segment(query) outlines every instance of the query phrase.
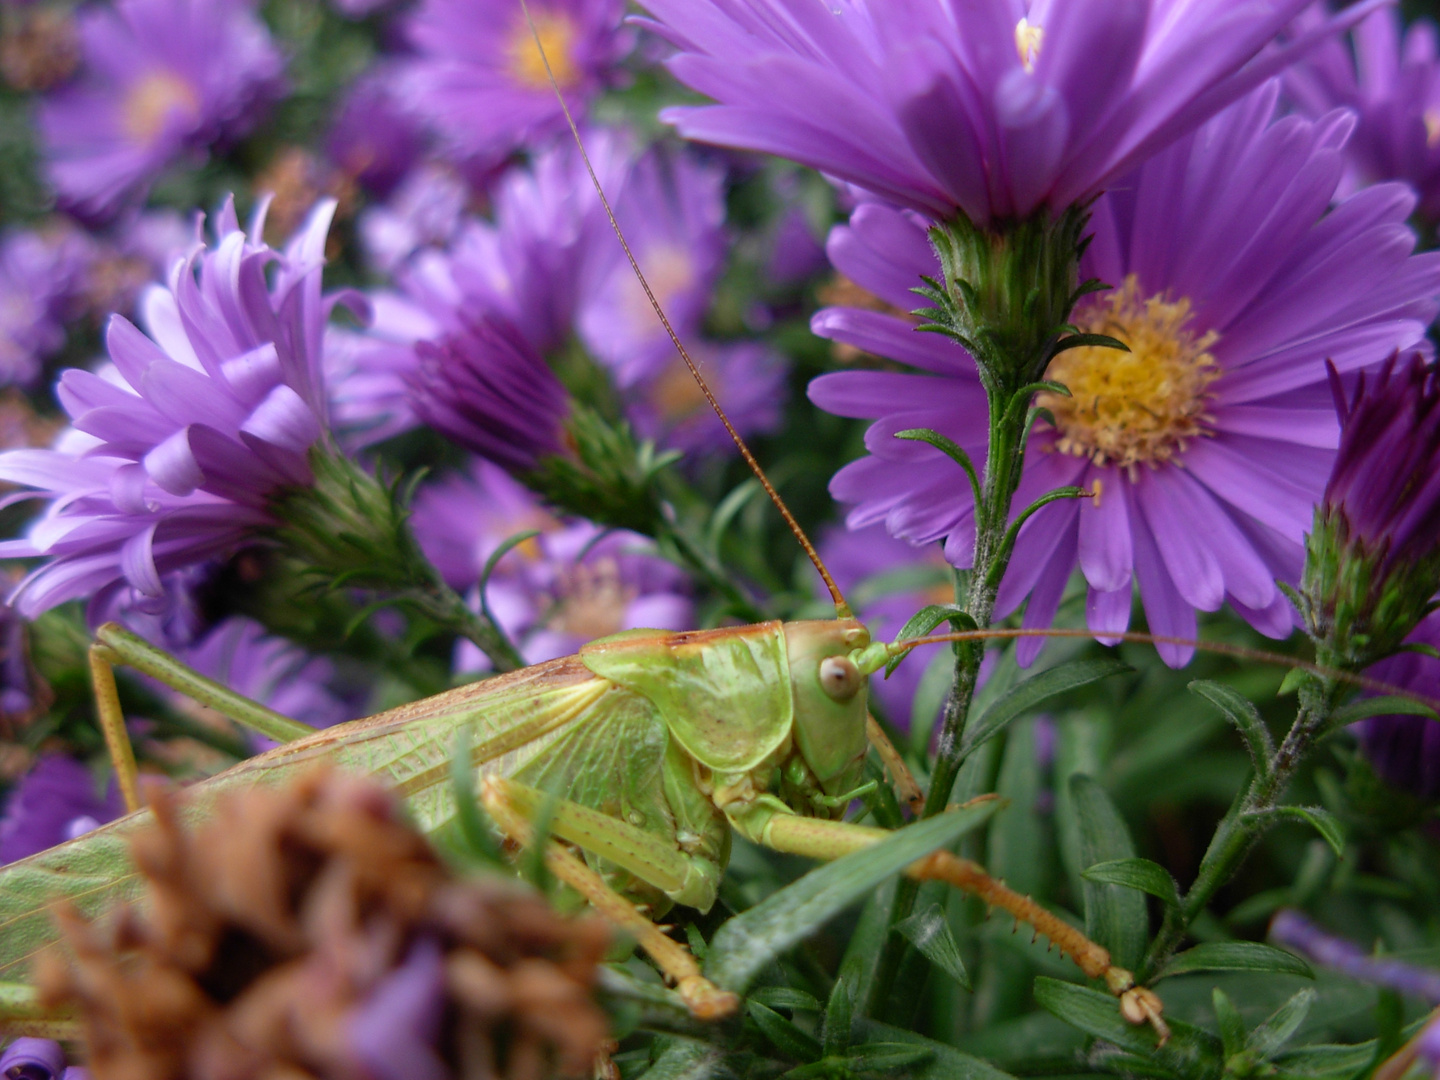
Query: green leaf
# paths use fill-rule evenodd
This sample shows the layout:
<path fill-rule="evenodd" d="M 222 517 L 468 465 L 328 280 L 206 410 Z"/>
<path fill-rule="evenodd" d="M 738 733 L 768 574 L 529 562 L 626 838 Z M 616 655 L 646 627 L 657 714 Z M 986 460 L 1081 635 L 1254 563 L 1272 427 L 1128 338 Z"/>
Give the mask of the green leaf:
<path fill-rule="evenodd" d="M 994 803 L 986 803 L 907 826 L 875 845 L 821 866 L 725 923 L 713 937 L 705 969 L 707 976 L 724 988 L 740 992 L 765 964 L 885 880 L 925 855 L 951 843 L 987 820 L 996 808 Z"/>
<path fill-rule="evenodd" d="M 1440 715 L 1428 705 L 1400 695 L 1387 695 L 1361 698 L 1344 706 L 1333 713 L 1326 725 L 1326 730 L 1335 730 L 1371 716 L 1394 714 L 1424 716 L 1434 720 L 1440 720 Z"/>
<path fill-rule="evenodd" d="M 644 1080 L 708 1080 L 725 1074 L 725 1055 L 722 1049 L 711 1044 L 685 1039 L 673 1039 L 668 1047 L 643 1075 Z"/>
<path fill-rule="evenodd" d="M 983 492 L 976 468 L 967 451 L 945 435 L 929 428 L 906 429 L 894 434 L 895 438 L 911 441 L 920 441 L 928 444 L 944 453 L 962 467 L 970 481 L 973 496 L 977 506 L 983 505 Z"/>
<path fill-rule="evenodd" d="M 934 1051 L 924 1047 L 902 1043 L 871 1042 L 854 1047 L 846 1056 L 848 1064 L 857 1072 L 889 1072 L 907 1070 L 900 1075 L 909 1075 L 909 1068 L 934 1059 Z"/>
<path fill-rule="evenodd" d="M 1306 823 L 1314 827 L 1326 841 L 1338 857 L 1343 857 L 1344 837 L 1338 819 L 1329 811 L 1317 806 L 1304 807 L 1287 805 L 1250 813 L 1245 816 L 1246 821 L 1263 821 L 1268 818 L 1286 818 Z"/>
<path fill-rule="evenodd" d="M 1148 914 L 1144 897 L 1132 888 L 1086 881 L 1083 886 L 1087 936 L 1109 949 L 1117 966 L 1134 970 L 1143 955 L 1148 937 Z M 1102 788 L 1086 774 L 1075 774 L 1070 781 L 1070 791 L 1078 823 L 1076 837 L 1079 847 L 1077 865 L 1084 867 L 1134 857 L 1133 844 L 1124 821 Z"/>
<path fill-rule="evenodd" d="M 895 925 L 895 930 L 911 942 L 919 952 L 968 992 L 972 986 L 944 912 L 938 904 L 933 904 L 925 910 L 915 913 Z"/>
<path fill-rule="evenodd" d="M 1088 333 L 1077 333 L 1062 338 L 1056 342 L 1050 353 L 1051 359 L 1062 352 L 1079 347 L 1097 347 L 1117 350 L 1123 352 L 1130 352 L 1127 344 L 1109 335 Z"/>
<path fill-rule="evenodd" d="M 787 1057 L 802 1062 L 814 1062 L 822 1056 L 820 1043 L 793 1023 L 767 1007 L 752 1000 L 747 1003 L 748 1013 L 768 1040 Z"/>
<path fill-rule="evenodd" d="M 863 1036 L 868 1044 L 900 1044 L 919 1050 L 924 1050 L 930 1057 L 926 1065 L 904 1069 L 903 1080 L 1014 1080 L 1009 1075 L 978 1057 L 962 1052 L 954 1047 L 925 1037 L 904 1029 L 861 1017 L 856 1024 L 857 1033 Z"/>
<path fill-rule="evenodd" d="M 1283 1047 L 1301 1026 L 1315 1001 L 1317 994 L 1312 988 L 1301 989 L 1250 1033 L 1246 1041 L 1247 1049 L 1263 1059 L 1269 1059 Z"/>
<path fill-rule="evenodd" d="M 966 725 L 959 756 L 962 761 L 979 746 L 992 737 L 1020 715 L 1053 697 L 1113 675 L 1134 670 L 1130 666 L 1115 658 L 1108 656 L 1062 663 L 1025 679 L 997 700 L 979 717 Z"/>
<path fill-rule="evenodd" d="M 907 621 L 896 636 L 897 642 L 925 636 L 933 631 L 939 624 L 948 620 L 957 633 L 978 629 L 976 623 L 960 606 L 952 604 L 932 604 L 924 607 Z M 885 673 L 887 678 L 909 652 L 891 658 L 886 664 Z"/>
<path fill-rule="evenodd" d="M 1169 907 L 1179 907 L 1180 903 L 1176 884 L 1172 876 L 1160 865 L 1144 858 L 1123 858 L 1093 865 L 1082 872 L 1082 877 L 1092 882 L 1124 886 L 1157 897 Z"/>
<path fill-rule="evenodd" d="M 506 866 L 498 834 L 481 805 L 476 793 L 472 760 L 470 727 L 462 726 L 456 735 L 451 761 L 451 777 L 454 793 L 457 823 L 471 855 L 481 862 L 497 867 Z"/>
<path fill-rule="evenodd" d="M 836 980 L 827 1005 L 823 1028 L 823 1051 L 825 1056 L 830 1057 L 842 1054 L 850 1046 L 852 1019 L 852 993 L 849 981 L 843 977 Z"/>
<path fill-rule="evenodd" d="M 795 1010 L 821 1012 L 821 1003 L 813 995 L 791 987 L 781 986 L 768 986 L 755 989 L 748 996 L 748 1000 L 761 1003 L 771 1008 L 784 1008 Z"/>
<path fill-rule="evenodd" d="M 1241 1016 L 1227 995 L 1220 988 L 1216 987 L 1212 989 L 1212 1000 L 1225 1055 L 1227 1059 L 1241 1052 L 1245 1048 L 1246 1030 Z"/>
<path fill-rule="evenodd" d="M 1277 696 L 1285 696 L 1295 692 L 1306 679 L 1311 677 L 1310 673 L 1301 668 L 1296 667 L 1287 671 L 1277 692 Z"/>
<path fill-rule="evenodd" d="M 1104 992 L 1042 976 L 1035 980 L 1034 995 L 1038 1004 L 1056 1016 L 1088 1034 L 1105 1040 L 1186 1080 L 1217 1080 L 1223 1069 L 1223 1048 L 1220 1040 L 1210 1033 L 1178 1020 L 1167 1019 L 1172 1035 L 1164 1047 L 1158 1046 L 1158 1037 L 1148 1025 L 1131 1025 L 1120 1015 L 1116 998 Z"/>
<path fill-rule="evenodd" d="M 1257 942 L 1232 941 L 1205 943 L 1175 955 L 1155 977 L 1156 980 L 1198 971 L 1243 971 L 1266 972 L 1295 975 L 1313 979 L 1315 974 L 1304 960 L 1287 951 Z"/>
<path fill-rule="evenodd" d="M 1233 688 L 1221 683 L 1207 680 L 1196 680 L 1188 683 L 1188 689 L 1217 707 L 1238 729 L 1246 743 L 1257 776 L 1264 780 L 1269 774 L 1271 761 L 1274 755 L 1274 745 L 1270 732 L 1253 703 Z"/>

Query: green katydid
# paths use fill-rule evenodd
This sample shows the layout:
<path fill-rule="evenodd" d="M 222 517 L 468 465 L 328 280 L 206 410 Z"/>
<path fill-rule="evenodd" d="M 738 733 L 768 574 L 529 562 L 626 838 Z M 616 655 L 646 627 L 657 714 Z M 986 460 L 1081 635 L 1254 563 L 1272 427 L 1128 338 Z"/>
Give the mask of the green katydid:
<path fill-rule="evenodd" d="M 917 642 L 872 643 L 801 530 L 715 401 L 635 266 L 642 285 L 699 385 L 829 587 L 838 611 L 835 620 L 761 624 L 692 632 L 630 631 L 592 642 L 578 654 L 517 671 L 318 733 L 208 680 L 114 623 L 101 627 L 90 653 L 100 719 L 131 814 L 75 840 L 0 869 L 0 1028 L 39 1034 L 54 1032 L 56 1020 L 34 1012 L 18 985 L 32 957 L 55 940 L 49 908 L 65 899 L 88 914 L 133 895 L 139 881 L 126 840 L 146 819 L 111 666 L 125 663 L 282 744 L 191 788 L 186 813 L 202 815 L 218 794 L 238 786 L 276 782 L 322 760 L 390 783 L 422 830 L 439 830 L 456 816 L 450 757 L 458 737 L 467 740 L 483 803 L 504 833 L 521 844 L 534 841 L 531 824 L 543 810 L 550 823 L 545 855 L 552 871 L 647 950 L 697 1017 L 721 1017 L 737 1008 L 737 996 L 708 982 L 689 953 L 648 919 L 676 902 L 705 911 L 714 903 L 733 833 L 776 850 L 827 860 L 877 844 L 888 832 L 840 820 L 872 744 L 912 806 L 920 789 L 867 710 L 868 677 Z M 1126 1018 L 1166 1034 L 1160 1000 L 1073 926 L 990 876 L 975 863 L 938 850 L 908 868 L 911 877 L 948 882 L 1034 926 L 1093 978 L 1101 978 L 1119 998 Z"/>

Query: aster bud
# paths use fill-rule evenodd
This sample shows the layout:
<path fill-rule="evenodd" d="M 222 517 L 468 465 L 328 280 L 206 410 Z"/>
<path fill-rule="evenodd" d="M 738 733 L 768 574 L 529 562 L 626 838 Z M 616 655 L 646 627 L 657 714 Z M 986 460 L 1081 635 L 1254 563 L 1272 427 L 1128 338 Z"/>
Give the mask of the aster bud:
<path fill-rule="evenodd" d="M 1066 331 L 1071 310 L 1081 295 L 1077 268 L 1089 211 L 1073 206 L 1055 217 L 1043 212 L 1018 222 L 998 223 L 982 230 L 960 214 L 930 229 L 930 238 L 943 270 L 944 281 L 916 291 L 936 305 L 916 313 L 932 321 L 927 328 L 950 335 L 972 353 L 986 385 L 1012 391 L 1040 380 Z"/>
<path fill-rule="evenodd" d="M 1432 598 L 1440 587 L 1440 390 L 1434 371 L 1417 353 L 1403 362 L 1396 353 L 1368 382 L 1362 374 L 1348 403 L 1332 366 L 1331 383 L 1342 428 L 1339 451 L 1307 541 L 1307 557 L 1299 600 L 1307 628 L 1327 662 L 1361 667 L 1393 653 L 1432 607 Z"/>

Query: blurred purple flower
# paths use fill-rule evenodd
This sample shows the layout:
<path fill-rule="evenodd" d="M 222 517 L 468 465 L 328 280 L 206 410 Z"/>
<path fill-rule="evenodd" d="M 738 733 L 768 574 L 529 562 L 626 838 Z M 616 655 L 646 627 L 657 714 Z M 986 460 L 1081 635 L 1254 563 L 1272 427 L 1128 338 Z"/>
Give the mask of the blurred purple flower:
<path fill-rule="evenodd" d="M 417 113 L 442 137 L 456 158 L 491 164 L 565 129 L 565 120 L 520 5 L 503 0 L 424 0 L 405 22 L 405 34 L 416 55 L 403 70 L 401 92 Z M 618 66 L 630 49 L 634 32 L 622 27 L 624 0 L 534 0 L 529 6 L 552 71 L 572 111 L 581 119 L 589 100 L 619 77 Z"/>
<path fill-rule="evenodd" d="M 402 963 L 379 982 L 367 999 L 355 1007 L 347 1019 L 349 1049 L 360 1064 L 365 1075 L 376 1080 L 449 1080 L 452 1074 L 436 1051 L 446 1004 L 446 967 L 442 950 L 435 940 L 424 936 L 413 943 Z"/>
<path fill-rule="evenodd" d="M 61 350 L 66 340 L 64 320 L 69 313 L 89 260 L 91 246 L 84 234 L 61 221 L 43 229 L 10 231 L 0 241 L 0 386 L 33 386 L 41 375 L 44 361 Z"/>
<path fill-rule="evenodd" d="M 609 194 L 629 245 L 657 300 L 683 339 L 692 339 L 706 312 L 726 254 L 724 173 L 720 168 L 703 164 L 687 153 L 667 153 L 659 147 L 639 159 L 624 178 L 621 192 Z M 673 347 L 620 245 L 608 238 L 596 246 L 592 285 L 581 298 L 577 318 L 579 332 L 591 355 L 605 365 L 623 388 L 667 370 L 675 360 Z"/>
<path fill-rule="evenodd" d="M 574 653 L 586 641 L 625 629 L 647 627 L 682 629 L 692 626 L 694 613 L 684 573 L 658 555 L 652 542 L 624 530 L 605 532 L 589 522 L 565 524 L 552 517 L 534 496 L 494 465 L 479 461 L 467 475 L 453 476 L 420 489 L 415 502 L 413 525 L 423 548 L 452 588 L 474 590 L 485 563 L 507 538 L 536 529 L 540 535 L 513 548 L 499 560 L 486 589 L 486 602 L 504 631 L 515 641 L 528 664 Z M 461 643 L 456 664 L 460 671 L 485 670 L 487 661 L 472 645 Z"/>
<path fill-rule="evenodd" d="M 664 366 L 625 393 L 625 414 L 641 438 L 654 440 L 660 447 L 697 455 L 728 454 L 733 448 L 733 442 L 687 369 L 671 349 Z M 719 344 L 692 339 L 687 348 L 736 430 L 743 436 L 768 433 L 779 425 L 787 392 L 785 359 L 767 346 L 753 341 Z"/>
<path fill-rule="evenodd" d="M 765 264 L 766 281 L 773 286 L 788 289 L 802 287 L 807 281 L 823 272 L 827 265 L 823 246 L 816 237 L 816 233 L 805 207 L 797 203 L 789 206 L 783 211 L 768 238 L 769 254 Z"/>
<path fill-rule="evenodd" d="M 1277 913 L 1268 931 L 1273 940 L 1322 966 L 1330 968 L 1357 980 L 1381 986 L 1400 993 L 1425 999 L 1433 1004 L 1440 1004 L 1440 972 L 1417 967 L 1400 961 L 1368 954 L 1353 942 L 1327 933 L 1296 910 L 1284 909 Z"/>
<path fill-rule="evenodd" d="M 0 825 L 0 864 L 16 861 L 83 834 L 121 815 L 125 810 L 113 780 L 104 797 L 98 796 L 94 778 L 88 768 L 75 759 L 60 754 L 40 757 L 10 793 Z"/>
<path fill-rule="evenodd" d="M 1082 273 L 1118 286 L 1083 302 L 1073 317 L 1079 327 L 1126 339 L 1132 353 L 1085 347 L 1060 354 L 1046 374 L 1068 385 L 1074 396 L 1040 395 L 1060 427 L 1040 424 L 1031 438 L 1016 508 L 1069 483 L 1097 494 L 1045 506 L 1023 528 L 997 603 L 1002 616 L 1030 597 L 1023 625 L 1048 626 L 1077 560 L 1090 586 L 1087 614 L 1091 629 L 1117 631 L 1127 628 L 1136 581 L 1153 633 L 1193 638 L 1197 610 L 1214 611 L 1226 600 L 1258 630 L 1275 637 L 1289 633 L 1293 613 L 1274 580 L 1296 581 L 1303 556 L 1302 538 L 1329 472 L 1340 432 L 1326 391 L 1326 358 L 1343 373 L 1356 371 L 1398 348 L 1417 346 L 1440 304 L 1440 255 L 1413 255 L 1414 237 L 1405 225 L 1414 197 L 1397 184 L 1372 187 L 1330 209 L 1351 118 L 1338 113 L 1314 123 L 1292 116 L 1270 123 L 1277 91 L 1272 83 L 1155 158 L 1096 202 Z M 817 313 L 815 332 L 919 368 L 925 375 L 860 370 L 823 376 L 811 384 L 811 399 L 838 415 L 880 419 L 866 435 L 870 455 L 839 471 L 830 491 L 854 507 L 847 520 L 853 529 L 883 521 L 892 534 L 919 544 L 946 537 L 946 556 L 956 566 L 968 566 L 973 547 L 973 502 L 957 466 L 925 446 L 892 438 L 905 428 L 935 428 L 984 461 L 987 406 L 970 357 L 937 335 L 916 334 L 912 320 L 879 311 L 839 308 Z M 840 272 L 896 309 L 914 307 L 910 286 L 939 270 L 920 219 L 871 203 L 831 235 L 828 252 Z M 1160 654 L 1171 665 L 1185 664 L 1193 650 L 1162 644 Z M 1025 664 L 1039 652 L 1042 638 L 1016 646 Z"/>
<path fill-rule="evenodd" d="M 563 426 L 571 408 L 568 394 L 544 359 L 510 321 L 499 316 L 482 317 L 437 341 L 421 341 L 414 347 L 419 362 L 409 380 L 410 402 L 416 416 L 461 446 L 520 474 L 534 469 L 543 457 L 560 452 L 563 445 Z"/>
<path fill-rule="evenodd" d="M 63 204 L 84 218 L 103 218 L 115 211 L 128 197 L 140 195 L 150 180 L 186 150 L 201 152 L 215 142 L 241 135 L 254 123 L 261 108 L 282 91 L 283 62 L 249 0 L 118 0 L 114 6 L 90 6 L 78 16 L 84 59 L 81 77 L 43 99 L 37 119 L 50 176 Z"/>
<path fill-rule="evenodd" d="M 347 18 L 354 19 L 362 19 L 394 4 L 396 0 L 330 0 L 330 5 Z"/>
<path fill-rule="evenodd" d="M 383 63 L 371 69 L 350 88 L 331 126 L 326 142 L 328 156 L 340 169 L 378 197 L 388 197 L 420 157 L 424 140 L 414 121 L 402 108 L 396 94 L 396 73 L 390 65 Z"/>
<path fill-rule="evenodd" d="M 689 139 L 785 156 L 868 190 L 881 199 L 944 219 L 959 210 L 980 226 L 995 218 L 1027 217 L 1043 205 L 1055 213 L 1083 201 L 1295 60 L 1306 48 L 1372 9 L 1367 2 L 1283 45 L 1275 36 L 1310 0 L 1218 5 L 1207 0 L 1129 2 L 1074 0 L 1063 4 L 918 0 L 847 0 L 821 5 L 808 0 L 643 0 L 659 22 L 643 22 L 681 49 L 668 66 L 683 83 L 717 101 L 719 105 L 674 107 L 660 114 Z"/>
<path fill-rule="evenodd" d="M 339 298 L 321 296 L 324 243 L 334 203 L 322 203 L 283 253 L 260 242 L 264 207 L 246 236 L 228 203 L 216 218 L 216 243 L 174 263 L 168 288 L 152 287 L 141 301 L 148 337 L 122 316 L 112 318 L 106 338 L 113 366 L 98 374 L 78 369 L 66 370 L 56 391 L 74 426 L 52 450 L 12 450 L 0 456 L 0 479 L 34 488 L 51 502 L 25 539 L 0 542 L 0 557 L 49 557 L 20 586 L 11 600 L 29 617 L 70 599 L 92 595 L 98 605 L 127 584 L 143 595 L 162 595 L 162 576 L 227 552 L 258 528 L 273 524 L 268 501 L 282 488 L 310 482 L 309 450 L 326 428 L 326 401 L 320 354 L 328 311 Z"/>
<path fill-rule="evenodd" d="M 446 246 L 457 236 L 464 222 L 470 192 L 465 182 L 453 169 L 438 163 L 429 163 L 414 170 L 397 189 L 387 203 L 371 207 L 362 213 L 358 225 L 368 265 L 383 273 L 392 273 L 421 248 Z"/>
<path fill-rule="evenodd" d="M 1352 726 L 1363 752 L 1379 776 L 1389 783 L 1427 801 L 1440 800 L 1440 722 L 1421 715 L 1391 714 L 1370 717 Z M 1398 653 L 1368 668 L 1366 675 L 1389 685 L 1433 697 L 1440 682 L 1440 661 L 1420 653 L 1407 651 Z M 1405 641 L 1433 648 L 1440 647 L 1440 615 L 1433 615 L 1421 622 Z"/>
<path fill-rule="evenodd" d="M 1418 21 L 1402 32 L 1400 11 L 1388 6 L 1370 14 L 1353 29 L 1353 54 L 1346 40 L 1327 39 L 1310 55 L 1285 73 L 1286 93 L 1304 113 L 1317 117 L 1339 106 L 1357 113 L 1357 129 L 1345 150 L 1353 171 L 1341 191 L 1387 180 L 1404 180 L 1418 191 L 1420 212 L 1432 221 L 1440 218 L 1440 59 L 1437 55 L 1436 28 L 1430 21 Z M 1323 6 L 1308 10 L 1299 25 L 1313 26 L 1324 20 Z"/>

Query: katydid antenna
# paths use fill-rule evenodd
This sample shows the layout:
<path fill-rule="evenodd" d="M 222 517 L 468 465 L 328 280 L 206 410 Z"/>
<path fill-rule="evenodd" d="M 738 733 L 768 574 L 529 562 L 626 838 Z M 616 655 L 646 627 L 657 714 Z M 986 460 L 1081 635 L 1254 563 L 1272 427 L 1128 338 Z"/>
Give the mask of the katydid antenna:
<path fill-rule="evenodd" d="M 521 8 L 551 86 L 555 93 L 594 188 L 603 206 L 609 222 L 649 302 L 677 351 L 697 383 L 703 395 L 722 423 L 750 468 L 821 576 L 835 604 L 838 618 L 853 617 L 849 605 L 805 532 L 773 486 L 744 440 L 734 427 L 675 331 L 643 273 L 627 241 L 590 160 L 579 131 L 552 70 L 549 59 L 526 0 L 520 0 Z"/>

